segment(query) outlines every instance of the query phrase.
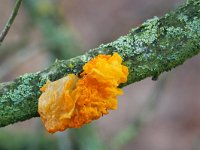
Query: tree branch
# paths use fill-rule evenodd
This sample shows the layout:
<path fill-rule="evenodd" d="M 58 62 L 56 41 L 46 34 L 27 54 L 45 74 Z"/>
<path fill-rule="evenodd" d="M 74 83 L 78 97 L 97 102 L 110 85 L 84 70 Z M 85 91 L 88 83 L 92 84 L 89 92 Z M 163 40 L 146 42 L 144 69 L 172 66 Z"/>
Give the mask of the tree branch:
<path fill-rule="evenodd" d="M 181 64 L 186 60 L 193 56 L 197 55 L 200 51 L 200 1 L 196 0 L 190 0 L 188 3 L 174 11 L 167 14 L 163 17 L 159 19 L 156 17 L 143 23 L 140 27 L 133 29 L 127 36 L 123 36 L 111 43 L 99 46 L 98 48 L 91 50 L 83 55 L 67 60 L 58 60 L 50 67 L 41 72 L 26 74 L 8 83 L 4 83 L 0 84 L 0 125 L 1 127 L 20 121 L 39 116 L 37 111 L 38 103 L 38 99 L 41 93 L 40 91 L 40 87 L 45 84 L 47 79 L 54 81 L 64 76 L 69 73 L 80 73 L 84 64 L 92 58 L 99 54 L 111 54 L 115 52 L 119 53 L 123 58 L 123 62 L 129 69 L 129 73 L 128 82 L 120 87 L 122 87 L 133 83 L 148 77 L 158 77 L 162 72 L 171 70 L 173 68 Z"/>
<path fill-rule="evenodd" d="M 17 0 L 16 2 L 13 10 L 4 28 L 0 35 L 0 47 L 7 34 L 10 28 L 14 21 L 15 17 L 16 17 L 21 4 L 22 0 Z"/>

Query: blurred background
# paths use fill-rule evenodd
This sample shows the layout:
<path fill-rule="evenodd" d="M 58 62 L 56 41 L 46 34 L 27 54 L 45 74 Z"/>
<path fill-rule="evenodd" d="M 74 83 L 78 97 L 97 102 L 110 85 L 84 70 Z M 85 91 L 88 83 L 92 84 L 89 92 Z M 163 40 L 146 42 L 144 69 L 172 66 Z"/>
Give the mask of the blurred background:
<path fill-rule="evenodd" d="M 162 74 L 157 81 L 153 81 L 149 78 L 131 85 L 124 88 L 124 95 L 119 97 L 119 103 L 117 111 L 110 111 L 110 114 L 80 129 L 69 129 L 62 133 L 50 134 L 46 132 L 39 118 L 35 118 L 2 128 L 0 128 L 0 150 L 200 150 L 200 82 L 199 78 L 200 74 L 200 56 L 196 56 L 170 72 Z M 120 36 L 128 33 L 131 28 L 136 27 L 146 20 L 155 16 L 161 16 L 167 12 L 176 8 L 186 1 L 184 0 L 99 0 L 24 0 L 18 15 L 8 35 L 0 48 L 0 82 L 12 80 L 18 76 L 30 72 L 35 72 L 43 69 L 49 66 L 57 59 L 67 59 L 81 54 L 103 43 L 111 42 Z M 0 0 L 0 30 L 2 30 L 11 12 L 15 2 L 14 0 Z"/>

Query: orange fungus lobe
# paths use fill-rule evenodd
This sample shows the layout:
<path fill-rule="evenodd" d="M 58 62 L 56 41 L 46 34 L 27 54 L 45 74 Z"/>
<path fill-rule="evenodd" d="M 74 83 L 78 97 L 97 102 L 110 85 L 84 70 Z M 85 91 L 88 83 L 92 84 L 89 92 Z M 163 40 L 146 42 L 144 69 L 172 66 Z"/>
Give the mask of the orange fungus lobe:
<path fill-rule="evenodd" d="M 39 99 L 38 111 L 45 126 L 48 131 L 52 133 L 58 131 L 62 131 L 68 128 L 78 128 L 87 123 L 89 123 L 93 120 L 97 119 L 106 114 L 108 114 L 108 110 L 113 110 L 117 108 L 117 96 L 122 94 L 122 90 L 118 88 L 119 84 L 127 82 L 128 68 L 122 64 L 122 59 L 119 54 L 115 53 L 112 55 L 98 55 L 83 66 L 83 71 L 80 78 L 73 74 L 71 74 L 56 81 L 52 82 L 49 81 L 41 88 L 42 94 Z"/>

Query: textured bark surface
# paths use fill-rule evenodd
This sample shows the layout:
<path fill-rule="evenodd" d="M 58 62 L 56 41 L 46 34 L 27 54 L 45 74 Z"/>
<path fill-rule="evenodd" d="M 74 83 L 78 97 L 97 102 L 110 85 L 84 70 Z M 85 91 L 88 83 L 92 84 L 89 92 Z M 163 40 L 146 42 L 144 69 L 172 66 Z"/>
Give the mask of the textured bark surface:
<path fill-rule="evenodd" d="M 152 19 L 148 20 L 139 27 L 131 30 L 129 34 L 121 37 L 115 41 L 111 43 L 99 46 L 98 48 L 94 49 L 83 55 L 67 60 L 58 60 L 49 68 L 48 68 L 43 71 L 24 75 L 11 82 L 0 84 L 0 125 L 1 127 L 20 121 L 39 116 L 37 111 L 38 99 L 41 93 L 39 89 L 46 81 L 48 79 L 52 81 L 59 79 L 69 73 L 80 73 L 84 64 L 92 58 L 99 54 L 112 54 L 113 52 L 117 52 L 123 57 L 123 62 L 129 69 L 130 74 L 128 78 L 128 82 L 121 86 L 125 86 L 148 77 L 153 77 L 155 80 L 162 72 L 167 71 L 183 63 L 184 61 L 200 52 L 200 0 L 190 0 L 188 3 L 176 10 L 167 14 L 160 19 L 156 17 Z"/>

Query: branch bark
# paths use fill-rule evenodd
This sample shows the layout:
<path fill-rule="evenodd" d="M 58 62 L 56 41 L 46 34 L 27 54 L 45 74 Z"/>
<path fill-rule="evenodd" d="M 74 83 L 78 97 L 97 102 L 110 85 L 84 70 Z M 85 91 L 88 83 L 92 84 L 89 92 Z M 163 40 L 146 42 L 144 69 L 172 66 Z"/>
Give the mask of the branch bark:
<path fill-rule="evenodd" d="M 9 30 L 15 19 L 15 17 L 16 17 L 21 4 L 22 0 L 17 0 L 15 4 L 15 6 L 6 24 L 3 30 L 0 35 L 0 47 L 7 34 Z"/>
<path fill-rule="evenodd" d="M 148 77 L 152 77 L 157 78 L 160 74 L 173 68 L 181 64 L 186 60 L 193 56 L 197 55 L 200 51 L 200 0 L 190 0 L 184 5 L 160 18 L 160 19 L 156 17 L 150 20 L 148 20 L 139 27 L 131 30 L 129 34 L 121 37 L 114 42 L 99 46 L 98 48 L 91 50 L 83 55 L 67 60 L 58 60 L 50 67 L 40 72 L 28 74 L 19 77 L 13 81 L 0 84 L 0 128 L 9 124 L 39 116 L 37 111 L 38 103 L 38 99 L 41 93 L 40 91 L 40 87 L 45 84 L 47 79 L 54 81 L 64 76 L 69 73 L 80 73 L 84 64 L 92 58 L 99 54 L 111 54 L 115 52 L 119 53 L 123 58 L 123 62 L 129 69 L 130 74 L 128 78 L 128 82 L 120 86 L 123 87 Z"/>

